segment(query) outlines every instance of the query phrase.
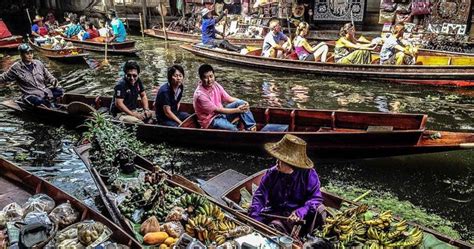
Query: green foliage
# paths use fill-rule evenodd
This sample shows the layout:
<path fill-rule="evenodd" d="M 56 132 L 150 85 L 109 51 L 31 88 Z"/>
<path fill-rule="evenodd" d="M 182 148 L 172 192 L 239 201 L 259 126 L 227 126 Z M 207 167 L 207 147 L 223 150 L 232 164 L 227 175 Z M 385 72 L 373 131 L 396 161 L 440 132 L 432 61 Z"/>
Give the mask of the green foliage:
<path fill-rule="evenodd" d="M 94 166 L 99 167 L 111 166 L 116 156 L 118 150 L 122 148 L 127 148 L 138 154 L 145 156 L 152 155 L 153 151 L 154 151 L 152 147 L 145 145 L 136 139 L 135 130 L 131 132 L 124 125 L 114 124 L 106 115 L 95 112 L 92 119 L 88 120 L 85 125 L 88 129 L 83 135 L 83 140 L 89 140 L 92 144 L 92 149 L 91 158 L 94 163 Z"/>
<path fill-rule="evenodd" d="M 410 201 L 401 201 L 396 197 L 389 193 L 372 192 L 372 193 L 361 200 L 360 202 L 379 209 L 382 210 L 392 210 L 394 214 L 398 215 L 404 219 L 420 224 L 433 229 L 450 237 L 458 239 L 462 236 L 457 231 L 453 229 L 453 222 L 447 220 L 437 215 L 427 213 L 427 211 L 419 207 L 414 206 Z M 356 198 L 367 191 L 367 189 L 360 188 L 353 186 L 340 186 L 330 183 L 324 186 L 325 190 L 340 196 L 346 199 L 352 200 Z"/>

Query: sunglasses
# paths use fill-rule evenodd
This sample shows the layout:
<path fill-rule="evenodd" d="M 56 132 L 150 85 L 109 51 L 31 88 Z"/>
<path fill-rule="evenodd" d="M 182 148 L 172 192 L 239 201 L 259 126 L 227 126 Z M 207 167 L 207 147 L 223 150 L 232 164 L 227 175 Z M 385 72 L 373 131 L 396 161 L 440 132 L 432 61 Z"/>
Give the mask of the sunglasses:
<path fill-rule="evenodd" d="M 132 78 L 133 77 L 134 78 L 138 78 L 138 74 L 126 74 L 127 79 L 128 78 Z"/>

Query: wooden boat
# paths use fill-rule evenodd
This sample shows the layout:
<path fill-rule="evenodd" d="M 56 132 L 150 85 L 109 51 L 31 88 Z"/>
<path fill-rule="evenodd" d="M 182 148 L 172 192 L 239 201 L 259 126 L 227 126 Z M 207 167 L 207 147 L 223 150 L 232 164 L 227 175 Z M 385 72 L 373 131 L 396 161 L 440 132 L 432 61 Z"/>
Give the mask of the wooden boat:
<path fill-rule="evenodd" d="M 195 183 L 179 175 L 170 174 L 169 172 L 163 171 L 158 167 L 149 161 L 139 155 L 137 155 L 134 160 L 135 166 L 140 170 L 148 172 L 155 172 L 159 170 L 168 176 L 167 182 L 173 186 L 178 186 L 184 189 L 188 193 L 192 193 L 200 195 L 204 195 L 212 202 L 224 210 L 234 216 L 234 218 L 241 222 L 253 227 L 257 231 L 267 236 L 281 236 L 285 235 L 278 231 L 260 223 L 258 223 L 241 213 L 235 211 L 220 202 L 208 197 L 202 189 Z M 107 196 L 114 196 L 111 195 L 107 185 L 102 180 L 95 168 L 91 164 L 89 157 L 90 144 L 83 144 L 73 148 L 76 153 L 84 163 L 90 172 L 99 190 L 99 193 L 110 215 L 119 224 L 130 234 L 134 234 L 133 228 L 127 218 L 123 216 L 114 201 Z"/>
<path fill-rule="evenodd" d="M 0 39 L 0 49 L 17 49 L 20 44 L 22 43 L 23 39 L 23 37 L 21 36 L 12 36 L 6 38 Z"/>
<path fill-rule="evenodd" d="M 102 223 L 108 227 L 113 231 L 111 238 L 114 242 L 129 246 L 131 248 L 141 248 L 141 245 L 137 241 L 118 226 L 101 214 L 90 208 L 80 201 L 46 181 L 24 170 L 3 158 L 0 156 L 0 207 L 3 207 L 10 203 L 15 202 L 21 204 L 25 203 L 30 196 L 39 193 L 45 194 L 54 199 L 57 204 L 68 202 L 81 214 L 81 220 L 91 219 Z"/>
<path fill-rule="evenodd" d="M 135 55 L 139 51 L 135 47 L 135 40 L 128 40 L 121 43 L 115 42 L 111 42 L 107 43 L 107 52 L 111 54 L 131 55 Z M 82 41 L 77 39 L 67 38 L 62 37 L 67 41 L 72 43 L 76 46 L 88 51 L 101 52 L 105 52 L 105 42 L 100 42 L 88 40 Z"/>
<path fill-rule="evenodd" d="M 189 43 L 197 43 L 201 42 L 201 35 L 197 34 L 181 32 L 171 31 L 166 31 L 167 39 L 173 41 L 177 41 Z M 226 41 L 227 39 L 231 44 L 238 45 L 245 45 L 260 46 L 263 42 L 263 38 L 242 38 L 226 37 Z M 161 39 L 165 39 L 164 33 L 162 29 L 154 28 L 144 30 L 144 33 L 149 36 Z"/>
<path fill-rule="evenodd" d="M 459 87 L 474 86 L 474 57 L 448 56 L 426 56 L 422 55 L 417 57 L 417 65 L 381 65 L 377 64 L 357 65 L 338 64 L 331 62 L 324 63 L 284 59 L 267 58 L 260 56 L 261 50 L 252 51 L 245 55 L 220 49 L 214 49 L 198 45 L 181 45 L 180 47 L 198 56 L 204 57 L 226 62 L 252 67 L 256 69 L 269 69 L 302 73 L 312 73 L 321 75 L 353 77 L 368 79 L 377 79 L 394 82 L 410 82 L 414 84 L 423 84 L 441 86 L 457 86 Z"/>
<path fill-rule="evenodd" d="M 67 63 L 85 63 L 85 57 L 88 56 L 88 53 L 84 53 L 82 48 L 76 48 L 78 47 L 66 49 L 53 49 L 45 47 L 39 46 L 34 42 L 30 39 L 28 40 L 30 44 L 30 45 L 41 53 L 41 54 L 50 59 L 56 60 Z"/>
<path fill-rule="evenodd" d="M 228 170 L 206 182 L 201 186 L 205 191 L 207 193 L 217 200 L 225 201 L 229 206 L 239 210 L 243 210 L 238 204 L 241 198 L 241 194 L 240 190 L 244 188 L 252 194 L 252 185 L 258 186 L 266 171 L 264 170 L 256 173 L 248 177 L 233 170 Z M 460 248 L 473 248 L 473 245 L 463 241 L 451 238 L 433 230 L 423 226 L 417 225 L 419 227 L 425 232 L 433 235 L 440 240 L 447 243 Z M 340 209 L 343 203 L 354 205 L 360 205 L 358 204 L 335 195 L 322 191 L 323 203 L 326 207 L 330 207 L 336 209 Z M 410 224 L 415 225 L 415 222 Z"/>
<path fill-rule="evenodd" d="M 288 133 L 296 135 L 307 141 L 309 152 L 319 157 L 371 157 L 436 152 L 474 148 L 474 133 L 426 130 L 427 115 L 417 114 L 401 114 L 328 110 L 304 110 L 281 108 L 264 108 L 256 107 L 251 109 L 257 122 L 257 132 L 200 129 L 194 114 L 184 122 L 181 127 L 171 127 L 153 124 L 142 124 L 137 126 L 137 137 L 153 142 L 168 142 L 183 145 L 190 145 L 218 149 L 229 149 L 233 148 L 253 150 L 263 148 L 263 143 L 279 141 L 283 135 Z M 76 125 L 81 123 L 87 116 L 68 113 L 66 109 L 54 109 L 32 108 L 22 103 L 8 100 L 1 103 L 6 107 L 21 112 L 26 112 L 50 120 L 70 122 Z M 111 97 L 99 97 L 74 94 L 65 94 L 62 105 L 66 105 L 75 101 L 84 103 L 96 108 L 108 109 L 111 102 Z M 261 131 L 272 124 L 277 124 L 287 126 L 287 131 Z M 183 112 L 194 113 L 192 104 L 183 103 L 179 106 Z"/>

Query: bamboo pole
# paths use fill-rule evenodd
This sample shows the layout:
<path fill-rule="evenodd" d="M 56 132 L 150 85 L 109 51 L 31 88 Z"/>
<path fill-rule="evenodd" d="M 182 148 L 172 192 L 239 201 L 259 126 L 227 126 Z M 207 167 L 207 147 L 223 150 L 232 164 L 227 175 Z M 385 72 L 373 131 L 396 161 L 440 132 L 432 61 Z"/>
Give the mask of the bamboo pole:
<path fill-rule="evenodd" d="M 165 20 L 164 19 L 163 7 L 163 3 L 164 2 L 160 1 L 160 12 L 162 23 L 162 28 L 164 33 L 165 41 L 166 43 L 168 39 L 168 38 L 166 30 Z"/>
<path fill-rule="evenodd" d="M 144 29 L 143 24 L 142 15 L 143 14 L 139 13 L 139 17 L 141 32 L 143 38 L 144 36 Z"/>

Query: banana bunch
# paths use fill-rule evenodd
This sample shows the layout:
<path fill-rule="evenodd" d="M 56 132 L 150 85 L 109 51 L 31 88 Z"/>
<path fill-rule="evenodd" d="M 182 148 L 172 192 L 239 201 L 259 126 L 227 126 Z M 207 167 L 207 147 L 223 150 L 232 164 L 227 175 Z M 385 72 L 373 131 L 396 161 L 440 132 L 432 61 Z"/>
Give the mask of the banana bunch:
<path fill-rule="evenodd" d="M 210 217 L 215 221 L 223 221 L 225 217 L 224 213 L 222 212 L 221 208 L 216 205 L 212 203 L 207 202 L 200 206 L 196 208 L 197 214 L 199 214 L 204 215 Z"/>
<path fill-rule="evenodd" d="M 196 209 L 203 206 L 204 204 L 208 204 L 208 200 L 205 198 L 196 194 L 192 193 L 193 194 L 187 194 L 181 197 L 180 202 L 179 200 L 179 205 L 185 209 L 189 215 L 194 215 Z"/>
<path fill-rule="evenodd" d="M 355 233 L 356 216 L 347 217 L 344 213 L 340 214 L 333 218 L 329 217 L 326 218 L 326 223 L 323 227 L 322 234 L 321 232 L 321 237 L 327 237 L 336 236 L 338 240 L 344 243 L 344 244 L 348 244 L 352 240 Z"/>
<path fill-rule="evenodd" d="M 206 241 L 214 239 L 216 237 L 214 231 L 216 227 L 215 223 L 214 222 L 211 217 L 201 214 L 198 215 L 193 218 L 189 219 L 188 218 L 188 222 L 185 227 L 186 233 L 187 233 L 193 237 L 197 238 L 202 242 L 206 243 Z"/>
<path fill-rule="evenodd" d="M 380 229 L 384 229 L 389 227 L 391 222 L 393 221 L 392 212 L 393 211 L 389 210 L 382 213 L 377 217 L 373 218 L 374 219 L 364 221 L 365 224 L 371 226 L 376 226 Z"/>
<path fill-rule="evenodd" d="M 225 233 L 236 228 L 237 226 L 233 221 L 227 220 L 223 220 L 217 223 L 218 233 Z"/>

